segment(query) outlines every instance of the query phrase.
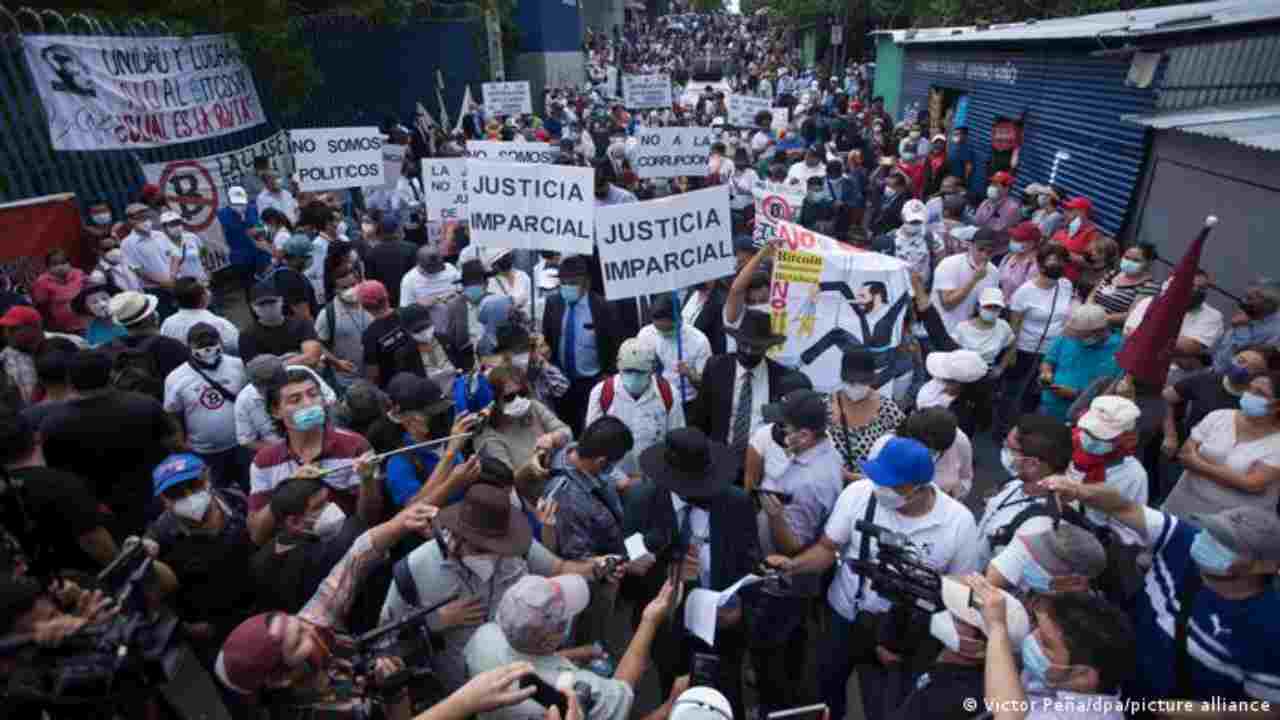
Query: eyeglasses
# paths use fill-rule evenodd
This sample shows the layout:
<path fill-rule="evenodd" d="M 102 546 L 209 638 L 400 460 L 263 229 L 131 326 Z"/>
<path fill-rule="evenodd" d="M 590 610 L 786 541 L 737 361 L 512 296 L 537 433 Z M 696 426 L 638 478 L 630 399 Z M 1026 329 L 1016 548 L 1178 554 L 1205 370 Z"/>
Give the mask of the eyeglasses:
<path fill-rule="evenodd" d="M 527 390 L 519 390 L 517 391 L 513 391 L 502 396 L 501 400 L 505 403 L 509 403 L 521 398 L 530 396 Z"/>

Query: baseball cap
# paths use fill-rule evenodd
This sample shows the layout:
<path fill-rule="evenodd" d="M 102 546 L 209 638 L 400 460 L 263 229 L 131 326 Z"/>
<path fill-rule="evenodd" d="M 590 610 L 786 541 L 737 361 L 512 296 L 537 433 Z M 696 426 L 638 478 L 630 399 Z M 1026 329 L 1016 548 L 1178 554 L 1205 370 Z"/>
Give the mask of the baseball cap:
<path fill-rule="evenodd" d="M 0 316 L 0 327 L 18 327 L 22 326 L 41 327 L 43 322 L 40 313 L 31 306 L 23 305 L 15 305 L 8 310 L 3 316 Z"/>
<path fill-rule="evenodd" d="M 1271 511 L 1255 507 L 1241 506 L 1209 514 L 1191 514 L 1192 520 L 1224 545 L 1249 559 L 1268 561 L 1280 560 L 1280 517 Z"/>
<path fill-rule="evenodd" d="M 248 204 L 248 199 L 246 190 L 240 186 L 233 186 L 228 191 L 228 200 L 230 204 L 235 205 L 237 204 L 244 205 Z"/>
<path fill-rule="evenodd" d="M 363 306 L 369 307 L 378 305 L 388 300 L 388 294 L 386 288 L 380 281 L 374 280 L 366 280 L 359 283 L 356 287 L 356 293 L 358 302 Z"/>
<path fill-rule="evenodd" d="M 250 298 L 251 304 L 267 299 L 282 298 L 282 294 L 272 282 L 265 281 L 255 284 L 251 291 Z"/>
<path fill-rule="evenodd" d="M 418 332 L 424 329 L 432 324 L 431 311 L 426 307 L 415 303 L 400 309 L 399 314 L 401 324 L 405 330 L 411 333 Z"/>
<path fill-rule="evenodd" d="M 917 199 L 912 199 L 904 204 L 901 213 L 904 222 L 924 222 L 927 217 L 926 205 L 921 201 Z"/>
<path fill-rule="evenodd" d="M 212 324 L 205 322 L 198 322 L 189 329 L 187 335 L 187 342 L 190 347 L 206 347 L 209 341 L 216 342 L 221 342 L 221 337 L 218 331 Z"/>
<path fill-rule="evenodd" d="M 250 383 L 259 388 L 265 388 L 281 386 L 287 382 L 287 372 L 281 357 L 270 354 L 261 354 L 256 356 L 246 364 L 247 377 Z"/>
<path fill-rule="evenodd" d="M 958 619 L 987 633 L 984 618 L 970 586 L 951 576 L 942 576 L 941 581 L 941 594 L 945 609 Z M 998 589 L 1004 596 L 1006 610 L 1005 615 L 1007 629 L 1012 643 L 1019 644 L 1031 630 L 1030 618 L 1026 609 L 1018 599 L 1003 589 Z"/>
<path fill-rule="evenodd" d="M 191 453 L 178 453 L 167 456 L 153 471 L 153 496 L 158 496 L 165 491 L 177 485 L 200 476 L 206 468 L 204 461 L 199 457 Z"/>
<path fill-rule="evenodd" d="M 950 352 L 932 352 L 926 358 L 926 368 L 931 376 L 941 379 L 964 383 L 971 383 L 982 379 L 988 372 L 988 365 L 977 352 L 970 350 L 957 350 Z"/>
<path fill-rule="evenodd" d="M 571 620 L 586 608 L 590 598 L 589 588 L 584 578 L 576 575 L 564 575 L 548 578 L 527 574 L 509 588 L 503 596 L 497 609 L 496 621 L 512 648 L 519 652 L 534 655 L 549 655 L 557 649 Z"/>
<path fill-rule="evenodd" d="M 164 211 L 160 216 L 160 222 L 162 225 L 176 222 L 181 222 L 181 218 L 175 211 Z"/>
<path fill-rule="evenodd" d="M 762 409 L 762 415 L 766 421 L 785 424 L 798 428 L 822 431 L 827 427 L 828 407 L 823 395 L 811 390 L 799 390 L 786 395 L 782 402 L 766 404 Z"/>
<path fill-rule="evenodd" d="M 445 398 L 437 383 L 424 377 L 405 372 L 395 374 L 388 384 L 387 393 L 392 403 L 401 411 L 421 412 L 429 415 L 433 415 L 448 409 L 452 404 L 451 400 Z"/>
<path fill-rule="evenodd" d="M 1055 528 L 1051 527 L 1042 531 L 1019 535 L 1016 540 L 1021 542 L 1034 560 L 1051 576 L 1080 575 L 1091 579 L 1099 577 L 1107 566 L 1106 550 L 1098 539 L 1088 530 L 1067 522 L 1062 522 Z"/>
<path fill-rule="evenodd" d="M 1113 395 L 1103 395 L 1094 398 L 1085 414 L 1076 422 L 1079 427 L 1100 440 L 1110 440 L 1134 429 L 1141 412 L 1137 405 L 1126 398 Z"/>
<path fill-rule="evenodd" d="M 277 612 L 268 612 L 255 615 L 239 624 L 227 637 L 215 662 L 215 675 L 229 688 L 242 694 L 252 694 L 264 687 L 269 679 L 285 666 L 282 640 L 271 636 L 269 625 L 273 618 L 287 618 L 285 614 Z"/>
<path fill-rule="evenodd" d="M 894 436 L 886 443 L 875 458 L 861 463 L 861 469 L 875 484 L 886 487 L 895 487 L 905 485 L 922 485 L 931 482 L 934 474 L 934 463 L 929 450 L 921 443 L 913 439 Z"/>
<path fill-rule="evenodd" d="M 1018 224 L 1008 231 L 1008 233 L 1012 239 L 1025 242 L 1030 241 L 1039 241 L 1042 237 L 1042 232 L 1039 226 L 1034 222 L 1029 220 Z"/>
<path fill-rule="evenodd" d="M 286 256 L 291 257 L 311 257 L 313 243 L 310 238 L 303 234 L 297 233 L 289 237 L 283 244 L 283 251 Z"/>
<path fill-rule="evenodd" d="M 126 216 L 129 217 L 146 214 L 152 211 L 150 207 L 141 203 L 135 202 L 133 203 L 129 203 L 126 207 Z"/>
<path fill-rule="evenodd" d="M 1085 210 L 1086 212 L 1091 210 L 1092 204 L 1088 198 L 1083 196 L 1078 196 L 1065 202 L 1062 206 L 1065 209 L 1076 209 Z"/>
<path fill-rule="evenodd" d="M 988 287 L 981 292 L 979 298 L 979 306 L 984 307 L 995 305 L 1002 308 L 1006 307 L 1005 299 L 1002 290 L 998 287 Z"/>
<path fill-rule="evenodd" d="M 1004 171 L 999 171 L 992 175 L 991 182 L 998 183 L 1007 186 L 1012 183 L 1012 176 L 1008 173 Z"/>
<path fill-rule="evenodd" d="M 726 697 L 718 690 L 709 686 L 702 685 L 688 688 L 672 703 L 669 720 L 733 720 L 732 706 Z"/>
<path fill-rule="evenodd" d="M 650 346 L 644 343 L 637 338 L 630 338 L 623 342 L 618 353 L 617 366 L 620 371 L 627 370 L 647 372 L 653 372 L 655 361 L 655 352 Z"/>

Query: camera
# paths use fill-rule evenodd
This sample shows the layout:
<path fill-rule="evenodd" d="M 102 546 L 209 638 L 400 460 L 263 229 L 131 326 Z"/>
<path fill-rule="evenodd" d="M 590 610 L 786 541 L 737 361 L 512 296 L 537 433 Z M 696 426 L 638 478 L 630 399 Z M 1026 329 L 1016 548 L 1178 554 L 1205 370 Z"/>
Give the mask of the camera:
<path fill-rule="evenodd" d="M 854 571 L 879 594 L 891 602 L 892 607 L 879 629 L 879 644 L 898 654 L 910 653 L 928 638 L 928 622 L 921 622 L 922 615 L 940 611 L 945 607 L 941 592 L 941 575 L 923 561 L 920 549 L 906 536 L 866 520 L 855 521 L 855 529 L 877 541 L 878 552 L 874 560 L 860 556 L 849 557 L 846 561 Z"/>

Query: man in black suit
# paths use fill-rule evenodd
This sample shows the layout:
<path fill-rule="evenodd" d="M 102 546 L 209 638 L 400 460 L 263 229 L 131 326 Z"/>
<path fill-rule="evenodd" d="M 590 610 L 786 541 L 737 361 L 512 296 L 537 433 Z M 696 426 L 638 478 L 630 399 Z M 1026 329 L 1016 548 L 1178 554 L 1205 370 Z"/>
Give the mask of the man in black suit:
<path fill-rule="evenodd" d="M 895 230 L 902 225 L 902 208 L 911 197 L 907 190 L 907 178 L 897 171 L 890 171 L 885 183 L 885 189 L 870 225 L 869 230 L 874 240 Z M 882 251 L 878 245 L 876 251 Z"/>
<path fill-rule="evenodd" d="M 624 510 L 624 538 L 641 532 L 651 555 L 629 564 L 628 591 L 642 608 L 671 576 L 682 580 L 683 592 L 678 591 L 672 618 L 655 637 L 651 652 L 665 696 L 678 676 L 689 672 L 692 653 L 713 653 L 719 657 L 719 673 L 715 685 L 734 704 L 734 717 L 743 717 L 741 680 L 745 634 L 744 607 L 750 605 L 737 595 L 718 610 L 713 648 L 685 630 L 683 602 L 694 588 L 721 591 L 755 569 L 761 559 L 755 521 L 755 512 L 747 493 L 731 484 L 737 476 L 742 455 L 691 427 L 671 431 L 662 442 L 643 451 L 638 462 L 646 479 L 627 492 Z"/>
<path fill-rule="evenodd" d="M 699 396 L 700 407 L 698 425 L 704 429 L 712 440 L 729 444 L 740 457 L 744 453 L 751 433 L 763 424 L 762 408 L 767 403 L 780 401 L 781 378 L 786 372 L 785 368 L 764 356 L 769 348 L 785 342 L 785 336 L 772 333 L 770 315 L 758 310 L 746 309 L 739 327 L 725 329 L 737 342 L 737 352 L 709 358 L 702 377 L 709 378 Z"/>
<path fill-rule="evenodd" d="M 558 294 L 548 296 L 542 321 L 542 333 L 551 351 L 552 362 L 563 371 L 570 382 L 569 390 L 557 402 L 556 412 L 572 429 L 575 437 L 581 433 L 590 393 L 595 384 L 606 375 L 614 373 L 618 350 L 624 338 L 610 304 L 599 294 L 591 291 L 589 258 L 585 256 L 571 256 L 561 261 L 559 274 L 561 283 Z"/>

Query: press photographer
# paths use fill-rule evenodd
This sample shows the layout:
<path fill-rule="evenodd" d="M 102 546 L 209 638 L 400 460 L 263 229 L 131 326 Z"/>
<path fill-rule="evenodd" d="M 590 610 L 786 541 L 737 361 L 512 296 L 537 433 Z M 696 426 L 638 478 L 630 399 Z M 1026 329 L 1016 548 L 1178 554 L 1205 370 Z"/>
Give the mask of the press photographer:
<path fill-rule="evenodd" d="M 918 563 L 940 574 L 967 574 L 977 571 L 977 531 L 970 510 L 932 485 L 934 461 L 929 450 L 916 440 L 893 437 L 872 460 L 860 464 L 868 480 L 855 481 L 843 490 L 821 536 L 813 546 L 793 559 L 774 554 L 766 560 L 769 565 L 790 574 L 819 573 L 832 566 L 840 557 L 866 564 L 877 560 L 884 537 L 874 538 L 859 528 L 872 523 L 902 536 L 916 547 Z M 896 603 L 903 603 L 906 598 L 879 591 L 875 583 L 866 581 L 850 562 L 843 562 L 828 592 L 829 628 L 818 650 L 818 678 L 822 695 L 834 718 L 845 718 L 847 681 L 850 672 L 857 666 L 866 719 L 883 719 L 900 704 L 910 688 L 911 670 L 932 659 L 917 646 L 923 638 L 904 642 L 883 630 Z"/>

